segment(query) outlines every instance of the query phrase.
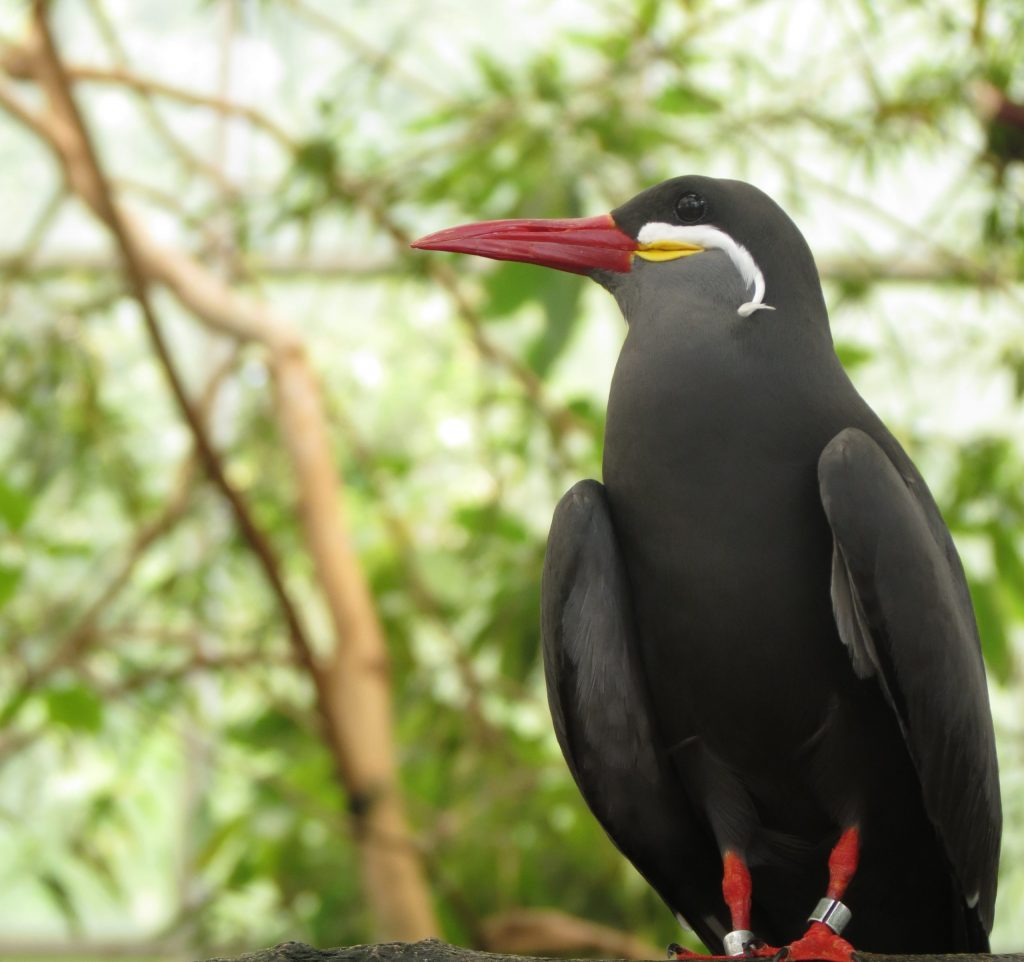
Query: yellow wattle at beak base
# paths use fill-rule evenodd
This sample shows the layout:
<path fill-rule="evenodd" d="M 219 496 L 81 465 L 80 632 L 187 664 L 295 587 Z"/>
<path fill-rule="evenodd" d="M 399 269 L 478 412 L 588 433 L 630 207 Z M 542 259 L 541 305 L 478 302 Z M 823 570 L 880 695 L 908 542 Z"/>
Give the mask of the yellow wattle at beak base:
<path fill-rule="evenodd" d="M 706 249 L 697 245 L 678 241 L 664 240 L 639 245 L 633 255 L 649 261 L 660 262 L 672 260 L 702 252 Z"/>

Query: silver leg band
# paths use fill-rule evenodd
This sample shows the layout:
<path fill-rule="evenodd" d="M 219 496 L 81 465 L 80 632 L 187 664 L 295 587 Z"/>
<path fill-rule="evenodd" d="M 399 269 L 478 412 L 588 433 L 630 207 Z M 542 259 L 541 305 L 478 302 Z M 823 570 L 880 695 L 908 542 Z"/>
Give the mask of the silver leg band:
<path fill-rule="evenodd" d="M 731 956 L 744 956 L 746 953 L 746 947 L 755 937 L 752 931 L 739 929 L 728 932 L 723 939 L 723 944 L 726 955 Z"/>
<path fill-rule="evenodd" d="M 842 901 L 825 897 L 819 900 L 814 910 L 808 918 L 808 922 L 821 922 L 828 926 L 835 934 L 840 935 L 852 917 L 852 912 Z"/>

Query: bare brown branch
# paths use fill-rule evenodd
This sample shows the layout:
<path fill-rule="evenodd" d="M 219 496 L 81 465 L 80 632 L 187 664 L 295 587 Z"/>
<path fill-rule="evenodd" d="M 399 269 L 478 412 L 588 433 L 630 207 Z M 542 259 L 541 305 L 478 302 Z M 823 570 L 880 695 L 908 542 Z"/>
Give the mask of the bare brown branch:
<path fill-rule="evenodd" d="M 136 98 L 142 112 L 156 135 L 180 161 L 186 168 L 210 180 L 224 197 L 233 197 L 237 190 L 218 166 L 209 162 L 182 138 L 178 137 L 153 103 L 148 93 L 141 89 L 135 89 Z M 128 56 L 112 19 L 108 14 L 101 0 L 87 0 L 100 36 L 119 69 L 126 70 L 128 65 Z M 65 83 L 69 79 L 64 73 Z"/>
<path fill-rule="evenodd" d="M 391 76 L 398 78 L 408 87 L 421 95 L 425 92 L 437 100 L 445 100 L 445 94 L 431 83 L 429 78 L 412 74 L 403 67 L 395 63 L 391 53 L 374 48 L 353 31 L 347 28 L 342 20 L 330 17 L 303 0 L 284 0 L 287 4 L 301 17 L 321 31 L 333 36 L 347 49 L 354 53 L 358 58 L 377 72 L 386 68 Z"/>
<path fill-rule="evenodd" d="M 977 275 L 970 270 L 954 270 L 944 261 L 887 257 L 826 256 L 817 259 L 820 276 L 825 283 L 915 284 L 938 285 L 979 289 L 1000 288 L 1014 280 L 1011 272 Z M 336 278 L 372 279 L 396 273 L 400 267 L 395 260 L 387 257 L 370 257 L 360 252 L 321 256 L 282 254 L 248 255 L 245 261 L 247 270 L 255 275 L 281 282 L 299 281 L 309 278 Z M 64 274 L 71 270 L 93 275 L 109 275 L 121 271 L 119 263 L 109 255 L 93 251 L 61 250 L 35 253 L 27 260 L 22 252 L 0 255 L 0 272 L 34 277 Z M 126 189 L 135 185 L 125 183 Z"/>
<path fill-rule="evenodd" d="M 176 400 L 193 436 L 199 457 L 211 479 L 227 500 L 243 534 L 261 565 L 280 606 L 294 644 L 313 665 L 311 649 L 297 611 L 285 587 L 273 549 L 253 520 L 241 496 L 229 481 L 198 412 L 187 393 L 149 299 L 148 282 L 130 237 L 124 225 L 85 125 L 73 97 L 50 31 L 43 3 L 36 3 L 35 22 L 40 42 L 39 77 L 50 98 L 53 111 L 62 117 L 67 127 L 69 142 L 74 142 L 79 165 L 78 177 L 89 184 L 96 201 L 99 215 L 113 233 L 121 252 L 130 289 L 139 304 L 157 355 L 164 369 Z"/>
<path fill-rule="evenodd" d="M 187 511 L 190 501 L 192 473 L 194 469 L 194 461 L 191 455 L 181 465 L 171 496 L 157 515 L 136 532 L 115 573 L 84 611 L 58 647 L 39 665 L 28 670 L 8 703 L 15 706 L 33 689 L 59 669 L 77 662 L 99 635 L 100 618 L 129 581 L 136 566 L 151 546 L 174 527 Z"/>
<path fill-rule="evenodd" d="M 520 385 L 525 395 L 544 419 L 557 448 L 570 430 L 585 430 L 586 426 L 570 409 L 553 403 L 548 396 L 543 381 L 517 357 L 490 339 L 484 329 L 483 319 L 470 302 L 454 270 L 444 261 L 432 257 L 427 264 L 427 272 L 448 294 L 459 318 L 464 325 L 476 350 L 483 359 L 507 371 Z M 413 239 L 396 220 L 386 206 L 375 198 L 371 192 L 360 192 L 350 185 L 338 182 L 339 191 L 348 196 L 361 196 L 360 204 L 386 233 L 403 248 L 407 248 Z"/>
<path fill-rule="evenodd" d="M 449 265 L 437 259 L 431 259 L 426 266 L 429 275 L 446 291 L 477 352 L 484 361 L 504 370 L 520 385 L 525 396 L 543 418 L 557 447 L 569 431 L 586 429 L 585 424 L 568 409 L 551 400 L 541 379 L 518 357 L 487 336 L 482 318 L 467 297 L 462 283 Z M 175 87 L 139 77 L 122 67 L 113 70 L 89 67 L 75 67 L 68 75 L 73 79 L 119 83 L 142 92 L 155 94 L 226 113 L 236 113 L 263 129 L 292 154 L 298 145 L 285 131 L 256 110 L 229 103 L 223 99 L 195 95 Z M 206 288 L 184 262 L 163 249 L 161 258 L 167 276 L 160 278 L 187 303 L 189 294 L 204 305 L 203 309 L 190 305 L 200 316 L 207 312 L 226 320 L 231 312 L 222 310 L 224 297 Z M 372 190 L 364 190 L 362 185 L 349 183 L 339 177 L 335 184 L 338 194 L 369 214 L 377 225 L 404 250 L 412 239 Z M 11 75 L 21 78 L 30 77 L 34 62 L 31 47 L 9 48 L 0 59 Z M 313 265 L 311 273 L 329 272 L 335 274 L 372 273 L 378 269 L 375 264 L 363 265 L 361 256 L 351 259 L 345 258 L 320 267 Z M 282 327 L 280 319 L 260 328 Z M 263 337 L 256 333 L 239 331 L 239 336 Z M 10 94 L 0 100 L 10 109 Z M 250 304 L 246 313 L 255 315 L 259 312 Z M 314 11 L 303 10 L 310 16 L 323 17 Z M 146 250 L 140 247 L 140 256 L 145 260 Z"/>
<path fill-rule="evenodd" d="M 68 66 L 67 73 L 71 81 L 123 87 L 142 93 L 176 102 L 183 105 L 206 109 L 227 116 L 238 117 L 264 132 L 283 147 L 290 150 L 293 146 L 292 138 L 282 127 L 258 109 L 223 98 L 192 91 L 154 78 L 145 77 L 123 66 L 105 67 L 78 64 Z M 19 55 L 18 48 L 8 48 L 7 72 L 16 79 L 28 79 L 27 74 L 31 59 Z"/>
<path fill-rule="evenodd" d="M 144 228 L 117 205 L 95 156 L 48 29 L 45 2 L 34 6 L 38 39 L 30 73 L 46 94 L 49 109 L 45 114 L 28 110 L 12 92 L 0 85 L 0 105 L 36 132 L 57 156 L 70 186 L 112 230 L 123 256 L 130 287 L 139 303 L 181 409 L 193 432 L 205 466 L 225 497 L 272 585 L 281 576 L 269 546 L 248 516 L 244 504 L 226 481 L 213 448 L 202 441 L 202 428 L 181 385 L 147 296 L 149 283 L 163 283 L 208 326 L 261 342 L 268 349 L 276 389 L 277 411 L 297 481 L 304 532 L 332 618 L 336 639 L 329 665 L 321 668 L 304 638 L 294 610 L 290 616 L 283 583 L 275 585 L 293 642 L 314 684 L 317 704 L 326 722 L 327 737 L 350 801 L 366 891 L 379 934 L 417 938 L 438 931 L 416 846 L 407 841 L 409 833 L 398 792 L 387 649 L 372 598 L 348 536 L 340 498 L 341 484 L 331 453 L 319 387 L 300 337 L 286 320 L 266 306 L 238 294 L 188 256 L 155 244 Z"/>
<path fill-rule="evenodd" d="M 254 275 L 284 281 L 301 280 L 307 278 L 348 278 L 371 279 L 398 272 L 399 266 L 394 258 L 369 256 L 362 252 L 342 253 L 324 256 L 311 256 L 276 252 L 271 254 L 246 254 L 245 259 L 246 271 Z M 17 274 L 32 277 L 66 273 L 70 271 L 81 272 L 88 275 L 108 275 L 122 272 L 122 267 L 114 257 L 101 251 L 66 249 L 32 252 L 27 258 L 23 249 L 10 253 L 0 253 L 0 273 Z M 114 184 L 122 193 L 137 192 L 152 198 L 166 208 L 173 197 L 154 192 L 149 186 L 119 179 Z"/>

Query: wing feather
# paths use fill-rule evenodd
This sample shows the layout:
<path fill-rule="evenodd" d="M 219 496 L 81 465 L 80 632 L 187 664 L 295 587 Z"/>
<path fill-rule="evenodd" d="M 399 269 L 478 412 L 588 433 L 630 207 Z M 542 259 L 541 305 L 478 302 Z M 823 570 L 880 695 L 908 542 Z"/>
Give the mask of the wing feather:
<path fill-rule="evenodd" d="M 678 916 L 687 921 L 709 948 L 718 951 L 729 920 L 719 893 L 721 862 L 717 847 L 704 822 L 697 817 L 660 744 L 648 703 L 647 687 L 638 660 L 627 582 L 602 485 L 591 480 L 576 484 L 560 501 L 552 523 L 542 585 L 542 639 L 548 696 L 556 734 L 568 766 L 586 802 L 611 839 Z"/>
<path fill-rule="evenodd" d="M 964 899 L 987 933 L 992 926 L 1001 824 L 1001 809 L 995 745 L 980 643 L 963 572 L 950 537 L 926 486 L 901 450 L 899 471 L 883 448 L 862 431 L 850 427 L 831 440 L 818 462 L 821 498 L 834 536 L 832 591 L 837 627 L 860 677 L 876 676 L 899 720 L 921 782 L 926 810 L 936 827 L 961 886 Z"/>

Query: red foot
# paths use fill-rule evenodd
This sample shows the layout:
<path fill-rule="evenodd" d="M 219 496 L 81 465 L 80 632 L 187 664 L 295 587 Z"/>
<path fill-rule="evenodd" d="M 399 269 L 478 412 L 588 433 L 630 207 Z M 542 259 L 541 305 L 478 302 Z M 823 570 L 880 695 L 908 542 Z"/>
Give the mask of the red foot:
<path fill-rule="evenodd" d="M 676 943 L 669 943 L 667 950 L 669 959 L 683 960 L 684 959 L 688 960 L 708 958 L 683 947 Z"/>
<path fill-rule="evenodd" d="M 688 949 L 684 949 L 669 958 L 673 959 L 684 959 L 688 962 L 736 962 L 736 959 L 742 959 L 742 956 L 726 955 L 702 955 L 698 952 L 692 952 Z"/>
<path fill-rule="evenodd" d="M 717 956 L 704 953 L 700 953 L 694 952 L 675 943 L 671 943 L 668 947 L 668 959 L 685 960 L 692 962 L 696 960 L 726 960 L 734 961 L 730 956 Z"/>
<path fill-rule="evenodd" d="M 787 946 L 785 951 L 788 962 L 813 962 L 855 962 L 854 947 L 846 940 L 836 934 L 824 923 L 816 922 L 811 924 L 806 934 L 800 939 Z"/>
<path fill-rule="evenodd" d="M 745 958 L 775 958 L 781 951 L 778 947 L 769 945 L 765 943 L 760 943 L 759 945 L 750 947 L 747 951 Z"/>
<path fill-rule="evenodd" d="M 676 943 L 671 943 L 667 950 L 669 959 L 684 960 L 701 960 L 724 959 L 729 958 L 722 956 L 715 956 L 694 952 Z"/>

